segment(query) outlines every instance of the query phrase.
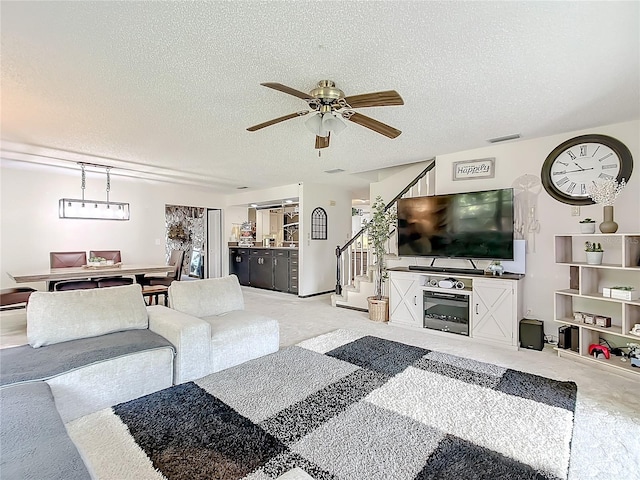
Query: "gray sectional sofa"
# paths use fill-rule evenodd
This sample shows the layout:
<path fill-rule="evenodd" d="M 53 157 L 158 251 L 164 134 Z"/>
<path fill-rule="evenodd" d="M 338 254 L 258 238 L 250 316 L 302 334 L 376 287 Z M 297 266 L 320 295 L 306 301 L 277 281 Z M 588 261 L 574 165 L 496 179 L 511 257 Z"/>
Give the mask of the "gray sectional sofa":
<path fill-rule="evenodd" d="M 278 325 L 275 320 L 244 311 L 241 291 L 236 276 L 219 279 L 185 282 L 185 288 L 171 286 L 169 294 L 178 308 L 145 305 L 139 284 L 102 289 L 59 292 L 33 292 L 27 311 L 27 345 L 0 350 L 0 400 L 4 419 L 0 424 L 0 469 L 3 477 L 27 479 L 54 478 L 68 479 L 89 478 L 88 470 L 66 432 L 64 424 L 82 416 L 174 385 L 196 379 L 211 373 L 275 351 L 278 347 Z"/>

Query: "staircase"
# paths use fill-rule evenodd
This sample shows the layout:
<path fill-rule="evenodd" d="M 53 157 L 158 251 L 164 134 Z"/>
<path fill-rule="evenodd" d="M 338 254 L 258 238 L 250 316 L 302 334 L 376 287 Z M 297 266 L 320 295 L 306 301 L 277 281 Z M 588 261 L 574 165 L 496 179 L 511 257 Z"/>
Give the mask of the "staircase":
<path fill-rule="evenodd" d="M 331 295 L 332 306 L 368 311 L 367 297 L 373 296 L 375 291 L 374 275 L 375 271 L 375 263 L 372 250 L 368 249 L 369 243 L 366 231 L 363 227 L 358 233 L 343 246 L 336 247 L 336 282 L 335 293 Z M 435 159 L 422 171 L 391 201 L 385 207 L 385 211 L 393 207 L 400 198 L 407 198 L 427 195 L 430 190 L 428 173 L 435 167 Z M 386 257 L 388 267 L 393 266 L 394 260 L 398 259 L 396 251 L 396 232 L 394 231 L 388 241 L 387 252 L 391 252 Z"/>

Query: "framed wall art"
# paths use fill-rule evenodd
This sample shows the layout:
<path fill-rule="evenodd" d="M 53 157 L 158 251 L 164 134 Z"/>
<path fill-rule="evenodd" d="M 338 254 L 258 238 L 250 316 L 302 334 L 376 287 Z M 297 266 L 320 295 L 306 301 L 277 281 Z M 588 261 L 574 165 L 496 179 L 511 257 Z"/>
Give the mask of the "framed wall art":
<path fill-rule="evenodd" d="M 495 174 L 495 158 L 486 158 L 482 159 L 477 159 L 453 162 L 452 179 L 453 181 L 477 179 L 481 179 L 494 178 Z"/>

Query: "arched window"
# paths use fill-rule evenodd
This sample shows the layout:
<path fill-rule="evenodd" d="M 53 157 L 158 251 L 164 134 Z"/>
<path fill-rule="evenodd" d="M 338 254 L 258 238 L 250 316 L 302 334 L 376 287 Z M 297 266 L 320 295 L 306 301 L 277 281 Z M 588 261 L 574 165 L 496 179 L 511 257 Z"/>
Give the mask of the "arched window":
<path fill-rule="evenodd" d="M 311 239 L 318 240 L 327 240 L 327 215 L 325 209 L 318 207 L 313 210 L 311 218 Z"/>

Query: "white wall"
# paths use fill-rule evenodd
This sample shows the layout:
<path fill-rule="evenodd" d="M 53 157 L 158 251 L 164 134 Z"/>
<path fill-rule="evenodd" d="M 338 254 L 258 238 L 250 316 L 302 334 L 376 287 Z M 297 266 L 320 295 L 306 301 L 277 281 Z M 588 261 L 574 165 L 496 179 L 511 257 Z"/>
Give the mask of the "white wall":
<path fill-rule="evenodd" d="M 615 220 L 619 225 L 619 232 L 640 232 L 640 147 L 639 143 L 640 121 L 634 121 L 528 140 L 514 141 L 436 157 L 435 180 L 435 194 L 453 193 L 511 187 L 515 179 L 526 174 L 535 175 L 539 179 L 542 166 L 547 156 L 557 145 L 575 136 L 586 134 L 604 134 L 619 139 L 630 149 L 635 160 L 635 169 L 615 207 Z M 553 320 L 553 290 L 568 288 L 569 274 L 568 268 L 554 265 L 554 234 L 579 233 L 578 220 L 587 217 L 594 218 L 598 224 L 602 219 L 602 207 L 598 205 L 581 207 L 580 216 L 571 216 L 571 206 L 554 200 L 540 185 L 541 192 L 538 196 L 537 215 L 540 225 L 540 232 L 535 237 L 535 245 L 529 241 L 529 252 L 526 259 L 527 271 L 524 283 L 524 310 L 530 318 L 537 318 L 545 321 L 545 333 L 556 335 L 558 326 Z M 495 178 L 491 179 L 456 181 L 451 180 L 454 161 L 487 158 L 496 157 Z M 381 182 L 375 186 L 378 192 L 383 192 L 385 200 L 392 198 L 398 187 Z M 468 261 L 438 260 L 438 265 L 469 267 Z M 427 259 L 407 259 L 389 266 L 411 263 L 425 264 Z M 477 262 L 479 268 L 484 268 L 487 262 Z"/>
<path fill-rule="evenodd" d="M 58 199 L 63 198 L 81 198 L 80 171 L 14 162 L 3 160 L 0 172 L 0 203 L 2 215 L 0 221 L 0 287 L 5 288 L 15 284 L 5 272 L 26 273 L 37 273 L 49 269 L 49 251 L 88 251 L 92 249 L 120 249 L 125 262 L 165 264 L 165 204 L 220 208 L 224 205 L 224 198 L 212 192 L 192 187 L 121 177 L 112 174 L 110 200 L 130 203 L 131 221 L 122 221 L 59 219 L 58 214 Z M 88 174 L 85 199 L 105 200 L 106 175 Z M 35 288 L 44 288 L 44 283 L 32 284 Z"/>
<path fill-rule="evenodd" d="M 304 183 L 301 188 L 300 205 L 301 210 L 300 221 L 300 285 L 299 296 L 305 296 L 334 290 L 336 281 L 336 263 L 335 250 L 337 246 L 341 246 L 351 238 L 351 208 L 352 202 L 350 192 L 345 189 L 333 186 Z M 311 240 L 311 214 L 316 207 L 322 207 L 326 211 L 328 224 L 327 235 L 327 240 Z"/>
<path fill-rule="evenodd" d="M 281 186 L 258 190 L 242 191 L 235 194 L 226 196 L 226 205 L 230 206 L 237 205 L 235 206 L 241 205 L 248 206 L 253 203 L 279 202 L 286 199 L 294 199 L 299 197 L 299 192 L 300 184 L 290 184 L 288 185 Z"/>
<path fill-rule="evenodd" d="M 380 195 L 386 204 L 394 198 L 428 166 L 435 160 L 429 159 L 422 162 L 407 165 L 405 169 L 394 173 L 378 182 L 371 183 L 370 188 L 370 204 L 373 205 L 377 196 Z M 432 190 L 435 177 L 434 168 L 427 174 L 429 181 L 429 192 L 422 191 L 421 195 L 433 194 Z"/>

